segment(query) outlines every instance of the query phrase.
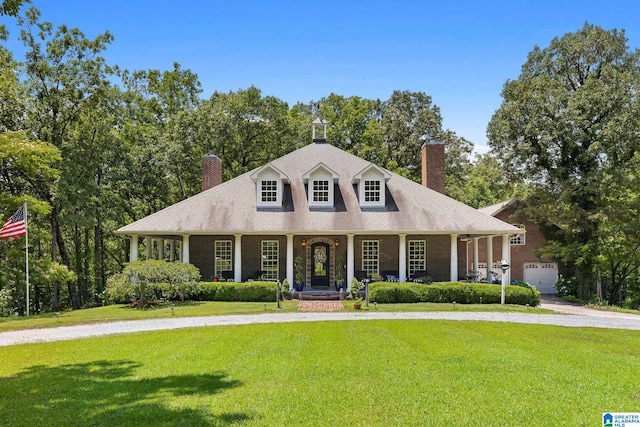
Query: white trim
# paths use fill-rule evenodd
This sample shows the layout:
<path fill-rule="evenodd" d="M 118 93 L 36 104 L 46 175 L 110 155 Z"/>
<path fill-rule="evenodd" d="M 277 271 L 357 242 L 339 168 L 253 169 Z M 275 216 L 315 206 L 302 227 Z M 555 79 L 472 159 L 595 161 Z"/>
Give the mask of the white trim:
<path fill-rule="evenodd" d="M 263 276 L 265 280 L 279 280 L 280 253 L 279 255 L 280 245 L 278 240 L 261 240 L 261 270 L 264 271 Z M 275 253 L 275 259 L 269 258 L 269 255 L 273 255 L 274 251 Z M 273 270 L 275 266 L 275 275 Z M 274 246 L 275 244 L 275 251 L 274 250 Z"/>
<path fill-rule="evenodd" d="M 427 243 L 425 239 L 413 239 L 408 241 L 408 264 L 407 262 L 408 268 L 408 274 L 412 277 L 415 271 L 422 270 L 426 270 L 426 258 L 427 254 L 426 243 Z M 423 253 L 422 264 L 420 268 L 416 268 L 412 269 L 412 253 L 411 246 L 416 243 L 421 243 L 424 251 Z"/>
<path fill-rule="evenodd" d="M 518 246 L 519 245 L 525 245 L 526 243 L 526 238 L 525 240 L 526 232 L 526 228 L 524 224 L 510 224 L 518 228 L 523 232 L 521 233 L 513 234 L 509 235 L 510 239 L 510 245 Z"/>
<path fill-rule="evenodd" d="M 219 240 L 214 240 L 214 276 L 219 278 L 222 274 L 222 271 L 229 271 L 233 269 L 233 244 L 232 240 L 228 239 L 223 239 Z M 221 265 L 223 263 L 228 263 L 228 268 L 218 270 L 219 260 Z M 224 258 L 221 258 L 221 256 L 228 256 L 228 259 Z M 218 250 L 220 245 L 220 251 Z"/>
<path fill-rule="evenodd" d="M 286 243 L 287 247 L 286 248 L 287 252 L 286 259 L 286 279 L 289 283 L 291 290 L 293 286 L 295 278 L 294 269 L 294 234 L 286 234 Z"/>
<path fill-rule="evenodd" d="M 183 236 L 182 245 L 182 262 L 184 263 L 188 263 L 190 262 L 189 255 L 190 250 L 189 247 L 189 241 L 190 237 L 189 235 L 185 235 Z"/>
<path fill-rule="evenodd" d="M 138 239 L 138 235 L 131 235 L 130 244 L 130 256 L 129 258 L 130 262 L 137 261 L 138 259 L 138 243 L 139 245 Z"/>
<path fill-rule="evenodd" d="M 406 240 L 407 234 L 399 234 L 399 276 L 398 280 L 401 282 L 407 282 L 407 242 Z M 426 259 L 426 253 L 425 256 Z"/>
<path fill-rule="evenodd" d="M 487 283 L 493 283 L 492 265 L 493 267 L 493 242 L 492 244 L 493 235 L 487 235 L 486 238 L 486 254 L 487 258 L 486 260 L 487 266 L 492 266 L 487 269 L 486 279 Z"/>
<path fill-rule="evenodd" d="M 240 283 L 238 282 L 242 282 L 242 234 L 234 234 L 234 281 Z"/>
<path fill-rule="evenodd" d="M 258 208 L 263 207 L 278 207 L 282 206 L 284 189 L 284 184 L 289 182 L 287 175 L 282 172 L 276 167 L 269 163 L 256 170 L 250 177 L 256 185 L 256 205 Z M 275 200 L 265 201 L 263 200 L 263 196 L 266 191 L 271 191 L 271 189 L 267 190 L 263 188 L 266 183 L 270 183 L 274 181 L 276 186 L 275 190 L 276 194 Z"/>
<path fill-rule="evenodd" d="M 386 183 L 391 177 L 391 175 L 383 169 L 372 163 L 354 176 L 352 183 L 357 185 L 359 204 L 362 207 L 384 207 L 386 203 L 385 197 L 386 189 Z M 367 192 L 365 192 L 367 183 L 377 182 L 379 183 L 379 200 L 367 201 L 365 196 Z"/>
<path fill-rule="evenodd" d="M 334 185 L 339 179 L 339 175 L 324 164 L 325 163 L 320 162 L 316 166 L 302 176 L 304 184 L 307 184 L 307 199 L 309 207 L 329 207 L 334 206 L 335 202 Z M 315 200 L 315 189 L 316 182 L 322 182 L 326 181 L 327 201 L 319 201 Z"/>
<path fill-rule="evenodd" d="M 380 240 L 376 239 L 361 240 L 361 265 L 362 271 L 364 271 L 370 279 L 376 279 L 380 274 Z M 368 267 L 373 265 L 375 263 L 375 269 L 369 268 Z M 375 253 L 371 253 L 371 248 L 375 248 Z M 365 267 L 365 260 L 368 261 L 367 262 Z M 375 276 L 370 273 L 376 273 Z"/>
<path fill-rule="evenodd" d="M 450 257 L 450 282 L 458 282 L 458 257 L 457 246 L 458 234 L 451 234 Z"/>
<path fill-rule="evenodd" d="M 351 283 L 355 275 L 355 257 L 354 238 L 354 234 L 347 234 L 347 283 L 350 290 Z"/>

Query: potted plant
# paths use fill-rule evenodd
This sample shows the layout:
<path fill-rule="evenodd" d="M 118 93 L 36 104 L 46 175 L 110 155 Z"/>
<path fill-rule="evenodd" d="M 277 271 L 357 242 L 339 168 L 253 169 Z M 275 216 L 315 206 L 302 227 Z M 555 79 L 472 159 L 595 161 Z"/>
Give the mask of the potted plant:
<path fill-rule="evenodd" d="M 300 292 L 304 290 L 304 283 L 303 264 L 302 266 L 303 261 L 301 256 L 297 256 L 294 260 L 295 277 L 296 285 L 296 289 L 299 293 Z"/>
<path fill-rule="evenodd" d="M 351 296 L 354 301 L 354 309 L 359 310 L 361 309 L 361 300 L 360 289 L 362 288 L 362 284 L 356 279 L 358 278 L 354 278 L 351 282 L 350 291 Z"/>
<path fill-rule="evenodd" d="M 338 291 L 343 288 L 344 284 L 343 279 L 343 274 L 344 262 L 342 258 L 338 257 L 335 262 L 336 270 L 335 274 L 336 284 L 336 291 Z"/>

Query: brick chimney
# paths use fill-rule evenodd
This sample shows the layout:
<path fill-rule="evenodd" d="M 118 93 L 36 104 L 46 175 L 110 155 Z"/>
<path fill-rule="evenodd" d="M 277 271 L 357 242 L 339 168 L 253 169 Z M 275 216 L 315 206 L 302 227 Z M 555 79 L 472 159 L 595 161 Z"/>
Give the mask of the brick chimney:
<path fill-rule="evenodd" d="M 211 151 L 209 154 L 202 157 L 202 191 L 204 191 L 214 187 L 222 183 L 222 160 Z"/>
<path fill-rule="evenodd" d="M 444 143 L 432 139 L 431 141 L 424 143 L 421 150 L 422 164 L 422 185 L 439 192 L 443 194 L 445 193 L 445 156 Z"/>

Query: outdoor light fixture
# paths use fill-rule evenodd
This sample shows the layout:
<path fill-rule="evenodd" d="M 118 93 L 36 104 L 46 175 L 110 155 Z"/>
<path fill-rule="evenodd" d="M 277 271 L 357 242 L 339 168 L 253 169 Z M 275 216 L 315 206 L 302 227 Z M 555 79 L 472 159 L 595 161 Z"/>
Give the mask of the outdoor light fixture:
<path fill-rule="evenodd" d="M 302 240 L 302 243 L 301 243 L 304 248 L 306 245 L 306 240 Z"/>
<path fill-rule="evenodd" d="M 336 247 L 339 246 L 339 241 L 337 238 L 334 242 L 334 243 Z"/>
<path fill-rule="evenodd" d="M 504 259 L 500 261 L 500 267 L 502 271 L 502 275 L 501 296 L 501 304 L 505 305 L 505 301 L 506 279 L 506 273 L 510 266 L 507 260 L 505 259 Z"/>

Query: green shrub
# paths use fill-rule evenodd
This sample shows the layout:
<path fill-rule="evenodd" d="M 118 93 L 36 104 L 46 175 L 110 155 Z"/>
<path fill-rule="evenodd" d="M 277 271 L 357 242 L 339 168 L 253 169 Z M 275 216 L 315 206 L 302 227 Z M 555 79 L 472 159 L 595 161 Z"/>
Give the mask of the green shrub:
<path fill-rule="evenodd" d="M 197 299 L 202 290 L 199 282 L 200 274 L 197 268 L 191 264 L 181 263 L 172 263 L 160 260 L 147 260 L 130 262 L 121 273 L 110 277 L 107 281 L 107 286 L 105 290 L 105 299 L 110 303 L 131 303 L 138 300 L 140 306 L 144 306 L 150 301 L 164 300 L 169 301 L 181 301 Z"/>
<path fill-rule="evenodd" d="M 386 303 L 410 303 L 421 302 L 450 303 L 454 302 L 463 304 L 480 303 L 501 303 L 501 286 L 492 284 L 448 282 L 442 282 L 430 284 L 412 283 L 376 282 L 369 285 L 369 298 L 371 302 Z M 536 306 L 540 304 L 540 293 L 533 287 L 512 286 L 507 285 L 505 295 L 505 303 Z"/>
<path fill-rule="evenodd" d="M 7 317 L 13 315 L 15 311 L 13 298 L 12 293 L 10 289 L 4 288 L 6 289 L 0 289 L 0 317 Z"/>
<path fill-rule="evenodd" d="M 352 298 L 352 299 L 356 300 L 360 299 L 360 291 L 363 287 L 361 282 L 356 278 L 354 277 L 351 282 L 350 287 L 350 294 Z"/>
<path fill-rule="evenodd" d="M 249 302 L 276 302 L 276 290 L 278 286 L 278 282 L 270 282 L 254 281 L 245 283 L 229 282 L 205 282 L 201 283 L 201 291 L 200 299 L 206 301 L 226 301 Z"/>

